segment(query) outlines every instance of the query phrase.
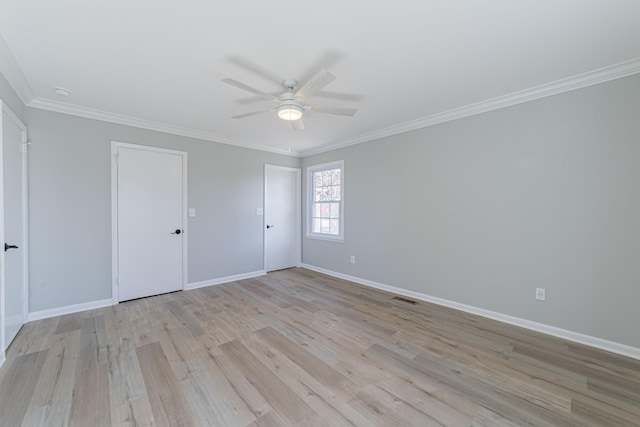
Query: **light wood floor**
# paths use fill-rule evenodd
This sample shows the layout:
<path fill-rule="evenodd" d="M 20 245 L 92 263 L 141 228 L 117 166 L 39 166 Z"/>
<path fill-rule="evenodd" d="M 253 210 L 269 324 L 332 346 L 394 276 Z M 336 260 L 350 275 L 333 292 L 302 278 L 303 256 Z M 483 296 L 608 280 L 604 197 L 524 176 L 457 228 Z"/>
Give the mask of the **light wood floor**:
<path fill-rule="evenodd" d="M 640 362 L 424 302 L 413 303 L 394 300 L 392 295 L 302 269 L 293 269 L 228 284 L 148 298 L 101 309 L 26 324 L 8 351 L 7 361 L 0 371 L 0 426 L 152 426 L 443 426 L 539 426 L 640 425 Z"/>

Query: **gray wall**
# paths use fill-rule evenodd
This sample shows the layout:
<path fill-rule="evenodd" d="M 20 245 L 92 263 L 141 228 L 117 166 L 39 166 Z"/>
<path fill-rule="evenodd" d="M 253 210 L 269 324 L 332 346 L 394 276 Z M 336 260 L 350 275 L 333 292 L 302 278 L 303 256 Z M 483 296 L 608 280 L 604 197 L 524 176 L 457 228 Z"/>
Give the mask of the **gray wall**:
<path fill-rule="evenodd" d="M 197 217 L 189 219 L 188 251 L 189 257 L 189 284 L 263 269 L 263 241 L 262 218 L 255 215 L 255 208 L 263 206 L 263 172 L 265 163 L 299 167 L 301 161 L 296 158 L 156 132 L 26 107 L 25 115 L 32 145 L 30 149 L 30 311 L 34 311 L 111 298 L 111 230 L 110 145 L 112 140 L 188 151 L 188 206 L 196 209 Z"/>
<path fill-rule="evenodd" d="M 631 77 L 440 125 L 307 158 L 305 165 L 345 159 L 345 243 L 303 239 L 303 262 L 323 268 L 639 347 L 640 338 L 633 328 L 640 320 L 636 305 L 640 298 L 640 232 L 639 219 L 640 109 L 640 75 Z M 115 140 L 189 151 L 189 206 L 197 209 L 198 217 L 189 220 L 189 283 L 203 281 L 262 269 L 262 221 L 253 210 L 262 204 L 263 163 L 299 166 L 299 159 L 96 121 L 26 107 L 0 75 L 0 97 L 28 124 L 31 142 L 30 155 L 31 311 L 110 298 L 111 283 L 110 178 L 110 140 Z M 547 302 L 534 301 L 534 287 L 547 288 Z M 349 255 L 357 255 L 357 265 L 349 264 Z"/>
<path fill-rule="evenodd" d="M 19 97 L 9 84 L 2 74 L 0 74 L 0 99 L 7 104 L 14 114 L 24 121 L 24 110 L 25 106 Z"/>
<path fill-rule="evenodd" d="M 345 243 L 340 243 L 303 239 L 303 262 L 311 265 L 637 347 L 640 343 L 636 325 L 640 324 L 640 224 L 640 75 L 638 75 L 415 131 L 306 158 L 303 165 L 345 159 Z M 534 299 L 535 287 L 546 287 L 547 302 L 540 302 Z M 350 254 L 358 257 L 355 265 L 348 264 Z"/>

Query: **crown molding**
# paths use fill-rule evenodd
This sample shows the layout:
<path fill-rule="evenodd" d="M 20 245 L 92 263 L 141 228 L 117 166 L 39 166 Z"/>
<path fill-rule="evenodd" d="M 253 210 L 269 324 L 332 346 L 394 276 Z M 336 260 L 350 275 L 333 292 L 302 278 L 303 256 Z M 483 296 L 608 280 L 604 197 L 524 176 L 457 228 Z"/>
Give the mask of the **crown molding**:
<path fill-rule="evenodd" d="M 114 113 L 89 108 L 43 98 L 37 97 L 6 41 L 0 32 L 0 74 L 4 76 L 8 83 L 17 94 L 25 106 L 113 123 L 166 133 L 237 146 L 245 148 L 297 157 L 299 157 L 299 153 L 281 149 L 277 149 L 253 144 L 217 134 L 185 128 Z"/>
<path fill-rule="evenodd" d="M 6 41 L 0 33 L 0 74 L 2 74 L 21 100 L 26 105 L 36 98 L 33 90 Z"/>
<path fill-rule="evenodd" d="M 300 156 L 304 157 L 325 152 L 407 132 L 503 108 L 519 104 L 606 82 L 635 74 L 640 73 L 640 57 L 632 60 L 609 66 L 519 91 L 428 116 L 418 119 L 391 126 L 357 136 L 336 141 L 329 145 L 301 152 Z"/>
<path fill-rule="evenodd" d="M 155 131 L 203 140 L 241 147 L 256 150 L 291 156 L 298 157 L 299 153 L 286 150 L 267 147 L 253 144 L 225 136 L 203 131 L 180 127 L 153 121 L 138 118 L 75 105 L 43 98 L 37 98 L 26 105 L 30 107 L 71 115 L 123 125 Z"/>
<path fill-rule="evenodd" d="M 37 98 L 27 79 L 4 38 L 0 35 L 0 72 L 7 80 L 26 106 L 155 131 L 226 144 L 251 149 L 297 157 L 305 157 L 407 132 L 459 119 L 566 92 L 640 73 L 640 58 L 634 59 L 570 77 L 475 103 L 355 136 L 333 141 L 328 145 L 308 150 L 290 152 L 284 149 L 277 149 L 235 139 L 227 136 L 141 119 L 135 117 L 88 108 L 43 98 Z"/>

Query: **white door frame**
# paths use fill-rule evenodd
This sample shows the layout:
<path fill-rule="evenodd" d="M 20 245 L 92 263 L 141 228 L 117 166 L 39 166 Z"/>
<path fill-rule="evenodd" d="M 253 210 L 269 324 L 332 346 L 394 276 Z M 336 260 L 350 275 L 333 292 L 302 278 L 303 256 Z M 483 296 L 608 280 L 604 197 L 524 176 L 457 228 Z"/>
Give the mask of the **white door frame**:
<path fill-rule="evenodd" d="M 282 170 L 294 172 L 296 173 L 296 200 L 294 201 L 295 205 L 296 229 L 296 267 L 300 267 L 302 263 L 301 260 L 301 253 L 302 233 L 301 235 L 302 227 L 301 200 L 301 168 L 289 167 L 269 164 L 265 164 L 264 175 L 263 207 L 266 207 L 267 187 L 267 174 L 268 170 Z M 266 247 L 266 212 L 264 212 L 263 219 L 263 271 L 266 271 L 267 248 Z"/>
<path fill-rule="evenodd" d="M 182 190 L 182 230 L 184 230 L 182 241 L 182 252 L 183 256 L 182 263 L 183 267 L 182 288 L 184 291 L 188 278 L 188 256 L 187 252 L 188 244 L 188 229 L 187 212 L 188 208 L 187 193 L 187 175 L 188 156 L 187 152 L 150 146 L 115 141 L 111 141 L 111 197 L 112 211 L 111 215 L 112 219 L 112 304 L 119 304 L 119 299 L 118 274 L 119 270 L 118 261 L 118 225 L 117 168 L 117 149 L 121 147 L 166 154 L 179 155 L 182 159 L 182 181 L 183 185 Z"/>
<path fill-rule="evenodd" d="M 0 98 L 0 112 L 4 112 L 15 124 L 21 131 L 21 142 L 23 147 L 22 164 L 22 182 L 23 216 L 22 220 L 23 226 L 23 240 L 22 245 L 23 253 L 23 311 L 24 317 L 22 323 L 27 324 L 29 303 L 28 299 L 29 295 L 28 287 L 29 283 L 28 211 L 28 144 L 27 127 Z M 0 292 L 0 365 L 4 362 L 5 358 L 5 302 L 5 263 L 4 248 L 0 248 Z M 0 204 L 4 199 L 3 143 L 0 143 Z M 3 116 L 0 114 L 0 142 L 3 138 Z M 0 223 L 4 228 L 4 207 L 0 207 Z M 4 236 L 2 236 L 2 242 L 4 242 Z"/>

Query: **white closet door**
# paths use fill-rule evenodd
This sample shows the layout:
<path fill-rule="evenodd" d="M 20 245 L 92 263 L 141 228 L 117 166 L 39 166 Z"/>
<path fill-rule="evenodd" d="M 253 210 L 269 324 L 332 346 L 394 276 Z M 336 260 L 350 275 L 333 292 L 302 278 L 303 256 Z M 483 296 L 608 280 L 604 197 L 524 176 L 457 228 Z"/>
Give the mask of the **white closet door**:
<path fill-rule="evenodd" d="M 3 307 L 3 351 L 7 348 L 27 319 L 27 286 L 26 213 L 26 147 L 25 143 L 26 128 L 3 104 L 1 121 L 2 133 L 1 147 L 2 151 L 2 216 L 1 263 L 0 267 L 4 294 L 2 299 Z"/>
<path fill-rule="evenodd" d="M 118 300 L 122 301 L 179 290 L 183 288 L 184 269 L 183 256 L 185 234 L 184 225 L 183 160 L 187 153 L 165 151 L 157 151 L 148 147 L 135 148 L 117 147 L 117 190 Z"/>
<path fill-rule="evenodd" d="M 299 262 L 301 225 L 300 210 L 300 169 L 270 165 L 266 165 L 265 173 L 265 271 L 273 271 L 297 266 Z"/>

